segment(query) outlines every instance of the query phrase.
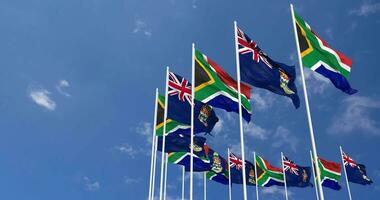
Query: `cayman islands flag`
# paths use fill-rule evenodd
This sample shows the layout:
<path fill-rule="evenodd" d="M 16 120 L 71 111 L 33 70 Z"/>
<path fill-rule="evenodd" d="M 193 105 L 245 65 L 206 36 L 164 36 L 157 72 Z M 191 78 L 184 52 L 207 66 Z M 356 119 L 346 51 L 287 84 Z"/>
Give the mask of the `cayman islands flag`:
<path fill-rule="evenodd" d="M 365 185 L 373 183 L 371 179 L 367 176 L 366 169 L 365 165 L 356 163 L 351 157 L 344 152 L 342 150 L 342 159 L 344 163 L 344 166 L 346 170 L 348 181 L 354 183 Z"/>
<path fill-rule="evenodd" d="M 231 182 L 232 183 L 239 184 L 243 184 L 243 173 L 242 175 L 243 160 L 231 152 L 230 151 L 229 159 Z M 254 185 L 256 184 L 256 180 L 255 175 L 254 166 L 251 162 L 247 161 L 245 161 L 246 177 L 246 184 L 249 185 Z"/>
<path fill-rule="evenodd" d="M 238 90 L 237 83 L 233 78 L 212 60 L 205 55 L 200 52 L 201 51 L 195 50 L 195 98 L 200 101 L 208 104 L 214 107 L 223 109 L 229 112 L 239 112 Z M 251 88 L 247 85 L 241 82 L 241 92 L 242 114 L 243 118 L 248 122 L 250 121 L 251 117 L 250 92 Z"/>
<path fill-rule="evenodd" d="M 253 86 L 266 89 L 274 93 L 285 96 L 290 97 L 295 107 L 298 108 L 300 105 L 300 101 L 297 93 L 297 89 L 295 84 L 296 76 L 295 66 L 289 66 L 285 64 L 277 62 L 273 60 L 258 47 L 258 45 L 245 34 L 241 29 L 237 28 L 238 53 L 239 53 L 240 68 L 241 80 Z"/>
<path fill-rule="evenodd" d="M 192 99 L 191 84 L 187 80 L 180 76 L 169 71 L 168 90 L 168 105 L 167 112 L 168 118 L 176 121 L 183 124 L 191 124 L 191 103 Z M 196 100 L 194 100 L 194 133 L 199 133 L 203 132 L 210 133 L 219 119 L 216 115 L 212 107 L 209 105 Z"/>
<path fill-rule="evenodd" d="M 318 158 L 318 166 L 320 170 L 320 179 L 322 183 L 322 186 L 330 188 L 334 190 L 340 190 L 341 188 L 340 184 L 339 186 L 339 181 L 341 177 L 341 165 L 338 163 L 331 161 L 326 160 L 321 158 Z"/>
<path fill-rule="evenodd" d="M 311 174 L 311 167 L 302 167 L 296 164 L 288 158 L 284 156 L 282 161 L 283 163 L 285 175 L 287 186 L 294 187 L 302 187 L 313 186 L 310 182 Z"/>
<path fill-rule="evenodd" d="M 256 155 L 256 159 L 257 177 L 257 183 L 259 186 L 268 187 L 275 185 L 282 186 L 284 185 L 284 179 L 283 172 L 281 168 L 273 167 L 275 166 L 270 165 L 268 161 L 261 157 Z"/>
<path fill-rule="evenodd" d="M 294 13 L 300 53 L 302 60 L 303 66 L 308 68 L 324 76 L 329 79 L 333 83 L 335 87 L 348 94 L 354 94 L 358 90 L 352 89 L 347 79 L 351 71 L 352 61 L 347 57 L 338 51 L 331 48 L 327 42 L 317 35 L 317 33 L 311 28 L 309 24 L 304 21 L 298 14 Z"/>

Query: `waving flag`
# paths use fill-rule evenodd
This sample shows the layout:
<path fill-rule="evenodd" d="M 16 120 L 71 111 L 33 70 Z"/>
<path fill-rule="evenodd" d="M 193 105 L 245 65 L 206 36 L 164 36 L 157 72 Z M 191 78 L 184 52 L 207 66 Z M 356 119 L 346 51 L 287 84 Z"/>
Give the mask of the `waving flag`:
<path fill-rule="evenodd" d="M 188 171 L 190 171 L 190 165 L 191 153 L 187 152 L 172 152 L 168 154 L 168 162 L 171 163 L 185 166 L 185 170 Z M 210 160 L 204 157 L 200 157 L 194 154 L 193 157 L 193 171 L 196 172 L 200 172 L 209 171 L 211 168 L 210 164 Z"/>
<path fill-rule="evenodd" d="M 310 25 L 305 22 L 299 15 L 295 13 L 296 31 L 297 31 L 299 47 L 302 60 L 303 66 L 309 68 L 314 71 L 324 76 L 329 79 L 333 83 L 335 87 L 348 94 L 354 94 L 358 90 L 352 89 L 347 79 L 351 70 L 352 62 L 350 59 L 338 51 L 331 48 L 327 42 L 320 37 L 311 29 Z"/>
<path fill-rule="evenodd" d="M 226 72 L 212 60 L 205 55 L 200 52 L 201 51 L 195 50 L 195 98 L 214 107 L 223 109 L 229 112 L 239 112 L 239 107 L 237 82 Z M 242 114 L 244 119 L 249 122 L 251 118 L 250 91 L 250 87 L 248 85 L 241 83 L 241 90 Z"/>
<path fill-rule="evenodd" d="M 241 80 L 253 86 L 266 89 L 274 93 L 285 96 L 290 97 L 295 107 L 298 108 L 300 105 L 299 97 L 298 97 L 296 85 L 295 86 L 296 74 L 295 67 L 280 63 L 273 60 L 262 51 L 255 42 L 248 37 L 241 29 L 237 28 L 237 35 L 239 58 L 240 62 Z"/>
<path fill-rule="evenodd" d="M 344 165 L 346 170 L 348 181 L 354 183 L 365 185 L 373 183 L 371 179 L 367 176 L 366 169 L 365 165 L 356 163 L 351 157 L 344 152 L 342 152 L 342 158 L 344 162 Z"/>
<path fill-rule="evenodd" d="M 243 176 L 242 172 L 243 160 L 238 157 L 232 153 L 230 151 L 229 159 L 231 182 L 232 183 L 239 184 L 243 184 Z M 251 162 L 247 161 L 245 161 L 245 168 L 247 173 L 246 174 L 247 185 L 255 185 L 256 183 L 255 175 L 254 166 Z"/>
<path fill-rule="evenodd" d="M 322 186 L 330 188 L 334 190 L 340 190 L 341 188 L 341 186 L 339 184 L 339 180 L 341 176 L 341 165 L 338 163 L 330 161 L 324 160 L 326 159 L 319 158 L 318 166 L 320 170 L 320 179 L 322 183 Z"/>
<path fill-rule="evenodd" d="M 176 134 L 172 134 L 165 137 L 165 152 L 169 153 L 170 152 L 190 152 L 191 141 L 190 136 L 186 135 Z M 203 146 L 206 141 L 206 138 L 198 136 L 194 136 L 193 138 L 194 142 L 194 149 L 202 149 Z M 157 149 L 158 151 L 162 151 L 162 136 L 158 136 L 158 144 Z"/>
<path fill-rule="evenodd" d="M 296 164 L 285 156 L 284 155 L 282 163 L 283 161 L 283 163 L 285 175 L 287 186 L 294 187 L 302 187 L 313 186 L 310 182 L 311 172 L 311 168 L 309 167 L 302 167 Z"/>
<path fill-rule="evenodd" d="M 274 167 L 267 161 L 261 157 L 256 155 L 256 159 L 257 177 L 257 184 L 260 186 L 269 187 L 275 185 L 283 186 L 284 184 L 284 177 L 281 168 Z"/>
<path fill-rule="evenodd" d="M 155 129 L 156 129 L 156 135 L 158 136 L 162 136 L 163 134 L 164 117 L 165 97 L 161 95 L 158 96 L 157 105 L 157 121 Z M 189 134 L 190 132 L 190 125 L 183 124 L 173 120 L 169 119 L 167 119 L 166 122 L 166 135 L 171 134 Z"/>
<path fill-rule="evenodd" d="M 168 118 L 176 121 L 183 124 L 191 124 L 191 84 L 187 80 L 182 77 L 171 72 L 169 72 L 168 89 Z M 199 101 L 195 100 L 194 109 L 194 133 L 199 133 L 203 132 L 210 133 L 219 119 L 216 115 L 212 107 Z"/>

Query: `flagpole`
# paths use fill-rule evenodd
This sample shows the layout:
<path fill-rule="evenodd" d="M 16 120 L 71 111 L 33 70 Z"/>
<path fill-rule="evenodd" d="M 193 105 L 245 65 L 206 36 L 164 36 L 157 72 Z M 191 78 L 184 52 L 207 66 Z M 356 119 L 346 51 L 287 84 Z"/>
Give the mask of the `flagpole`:
<path fill-rule="evenodd" d="M 204 172 L 204 200 L 207 200 L 207 192 L 206 179 L 206 172 Z"/>
<path fill-rule="evenodd" d="M 310 156 L 311 162 L 313 173 L 313 177 L 314 181 L 315 189 L 317 200 L 319 200 L 318 188 L 317 186 L 318 182 L 317 184 L 318 180 L 317 182 L 315 173 L 315 169 L 314 165 L 315 167 L 313 160 L 312 151 L 310 151 Z"/>
<path fill-rule="evenodd" d="M 184 200 L 185 186 L 184 188 L 185 182 L 185 166 L 183 166 L 182 169 L 182 200 Z"/>
<path fill-rule="evenodd" d="M 194 141 L 193 143 L 194 129 L 194 107 L 195 101 L 194 103 L 195 95 L 194 87 L 195 83 L 195 61 L 194 63 L 195 55 L 195 45 L 196 44 L 192 43 L 192 80 L 191 93 L 192 91 L 191 99 L 192 97 L 191 106 L 191 143 L 190 154 L 191 152 L 190 161 L 190 200 L 193 200 L 193 153 Z"/>
<path fill-rule="evenodd" d="M 168 160 L 168 153 L 165 153 L 165 172 L 164 187 L 164 192 L 163 199 L 166 200 L 167 194 L 166 196 L 167 186 L 167 176 Z"/>
<path fill-rule="evenodd" d="M 150 173 L 149 186 L 149 195 L 148 199 L 152 199 L 151 196 L 152 198 L 153 182 L 152 184 L 154 174 L 153 174 L 154 156 L 155 151 L 154 149 L 155 145 L 155 141 L 156 129 L 155 127 L 157 123 L 157 108 L 158 92 L 158 88 L 156 88 L 155 99 L 155 100 L 154 119 L 152 135 L 152 142 L 151 159 Z"/>
<path fill-rule="evenodd" d="M 253 152 L 254 156 L 254 163 L 255 175 L 255 179 L 256 185 L 255 183 L 256 191 L 256 200 L 259 200 L 258 184 L 257 179 L 257 171 L 256 156 L 256 152 Z"/>
<path fill-rule="evenodd" d="M 310 134 L 312 146 L 314 160 L 318 163 L 318 159 L 316 145 L 314 135 L 312 122 L 309 104 L 307 89 L 304 75 L 303 66 L 300 53 L 300 49 L 299 44 L 295 21 L 293 5 L 291 4 L 290 3 L 292 17 L 293 23 L 294 34 L 296 43 L 298 56 L 299 64 L 303 86 L 304 96 L 307 114 Z M 324 196 L 320 178 L 320 171 L 318 166 L 316 166 L 316 170 L 318 182 L 318 186 L 321 200 L 324 200 Z"/>
<path fill-rule="evenodd" d="M 156 135 L 155 139 L 154 144 L 155 142 L 154 150 L 154 154 L 153 169 L 152 185 L 152 187 L 151 200 L 155 199 L 154 198 L 155 189 L 155 185 L 156 169 L 157 153 L 157 146 L 158 138 Z"/>
<path fill-rule="evenodd" d="M 235 45 L 236 62 L 237 76 L 238 90 L 239 110 L 239 119 L 240 133 L 240 137 L 242 160 L 243 160 L 242 164 L 243 184 L 243 192 L 244 200 L 247 200 L 247 196 L 246 179 L 245 158 L 244 140 L 243 125 L 242 113 L 241 98 L 241 88 L 240 81 L 241 83 L 240 76 L 240 63 L 238 51 L 237 31 L 237 23 L 238 22 L 234 21 Z"/>
<path fill-rule="evenodd" d="M 288 193 L 287 188 L 286 175 L 285 171 L 284 162 L 283 163 L 284 159 L 283 159 L 284 157 L 283 152 L 281 152 L 281 158 L 283 173 L 284 178 L 284 182 L 285 194 L 286 200 L 288 200 Z"/>
<path fill-rule="evenodd" d="M 231 184 L 231 179 L 230 164 L 230 150 L 228 147 L 228 170 L 229 184 L 229 188 L 228 186 L 229 190 L 229 200 L 232 200 L 232 193 L 231 188 L 232 190 L 231 186 L 232 182 Z"/>
<path fill-rule="evenodd" d="M 342 165 L 344 169 L 346 183 L 349 197 L 350 200 L 352 200 L 352 198 L 349 184 L 346 170 L 345 163 L 344 165 L 343 153 L 342 147 L 340 145 L 340 151 L 341 155 Z"/>
<path fill-rule="evenodd" d="M 160 191 L 159 200 L 163 200 L 163 195 L 164 177 L 164 169 L 166 160 L 165 157 L 165 151 L 166 125 L 168 101 L 168 87 L 169 71 L 169 67 L 167 67 L 166 70 L 166 74 L 165 93 L 165 102 L 164 117 L 163 134 L 162 138 L 162 142 L 161 161 L 161 168 L 160 187 Z"/>

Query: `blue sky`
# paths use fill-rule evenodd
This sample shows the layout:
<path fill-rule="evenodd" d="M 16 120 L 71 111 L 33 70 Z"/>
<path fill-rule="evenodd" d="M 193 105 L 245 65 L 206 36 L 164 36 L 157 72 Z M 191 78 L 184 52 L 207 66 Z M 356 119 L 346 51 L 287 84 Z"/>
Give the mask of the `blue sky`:
<path fill-rule="evenodd" d="M 154 103 L 154 92 L 156 87 L 164 92 L 165 66 L 169 65 L 174 72 L 190 79 L 191 43 L 195 42 L 197 48 L 210 57 L 232 75 L 236 76 L 233 31 L 233 20 L 273 58 L 279 61 L 296 65 L 297 59 L 288 1 L 252 1 L 150 0 L 129 1 L 125 0 L 74 0 L 58 1 L 36 0 L 0 0 L 0 7 L 0 174 L 0 198 L 24 200 L 63 199 L 82 200 L 115 199 L 147 199 L 150 159 L 150 143 Z M 350 97 L 339 91 L 323 78 L 305 70 L 315 131 L 318 153 L 325 159 L 339 161 L 339 145 L 356 160 L 367 165 L 369 175 L 375 183 L 370 186 L 350 185 L 354 199 L 373 199 L 380 194 L 380 161 L 377 154 L 380 135 L 379 113 L 380 105 L 377 51 L 379 45 L 380 1 L 324 1 L 294 1 L 296 10 L 331 46 L 341 51 L 353 60 L 353 66 L 349 81 L 360 92 Z M 254 88 L 252 92 L 253 98 L 253 122 L 245 127 L 246 150 L 248 159 L 252 159 L 254 150 L 275 165 L 279 166 L 281 151 L 301 165 L 309 165 L 310 142 L 302 91 L 300 109 L 295 110 L 288 99 Z M 239 137 L 237 115 L 216 110 L 221 120 L 212 137 L 208 137 L 208 144 L 224 156 L 229 146 L 239 155 Z M 168 195 L 172 200 L 180 197 L 180 167 L 170 164 L 168 180 Z M 208 197 L 212 199 L 227 199 L 228 190 L 225 186 L 208 181 Z M 314 188 L 299 189 L 290 188 L 290 199 L 313 199 Z M 268 199 L 283 199 L 283 192 L 281 188 L 260 189 L 260 197 Z M 330 199 L 347 199 L 346 187 L 341 180 L 343 188 L 339 193 L 325 188 L 325 196 Z M 195 192 L 198 200 L 203 195 L 201 180 L 197 174 Z M 234 185 L 233 194 L 235 199 L 241 199 L 242 186 Z M 249 198 L 254 199 L 254 188 L 249 188 Z M 299 81 L 296 85 L 301 92 L 301 85 Z"/>

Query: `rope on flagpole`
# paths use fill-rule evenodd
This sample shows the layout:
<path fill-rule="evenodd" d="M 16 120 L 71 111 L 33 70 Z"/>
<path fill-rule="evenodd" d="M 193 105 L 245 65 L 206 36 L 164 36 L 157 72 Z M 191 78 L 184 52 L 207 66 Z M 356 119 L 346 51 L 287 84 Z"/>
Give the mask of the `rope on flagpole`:
<path fill-rule="evenodd" d="M 245 159 L 244 139 L 243 126 L 242 112 L 241 97 L 241 88 L 240 81 L 241 83 L 240 76 L 240 62 L 238 52 L 237 30 L 237 23 L 238 22 L 234 21 L 235 45 L 236 61 L 237 76 L 238 90 L 239 110 L 239 118 L 240 136 L 241 152 L 242 156 L 242 160 L 243 160 L 242 164 L 243 184 L 243 194 L 244 200 L 247 200 L 247 195 L 246 178 Z"/>
<path fill-rule="evenodd" d="M 313 155 L 315 161 L 318 162 L 318 159 L 316 145 L 314 135 L 312 122 L 309 104 L 307 89 L 303 70 L 303 66 L 300 53 L 300 50 L 298 38 L 296 27 L 296 23 L 295 21 L 293 5 L 291 3 L 290 6 L 291 10 L 293 25 L 294 33 L 297 49 L 299 64 L 303 86 L 304 96 L 308 121 L 309 128 L 311 141 L 312 145 Z M 319 184 L 318 185 L 321 200 L 324 200 L 324 196 L 320 178 L 320 171 L 318 166 L 316 166 L 316 171 Z"/>
<path fill-rule="evenodd" d="M 345 178 L 348 192 L 349 198 L 351 200 L 352 200 L 352 198 L 349 184 L 346 170 L 345 163 L 344 165 L 343 153 L 342 147 L 340 145 L 340 151 L 342 163 L 342 167 L 344 168 Z"/>

